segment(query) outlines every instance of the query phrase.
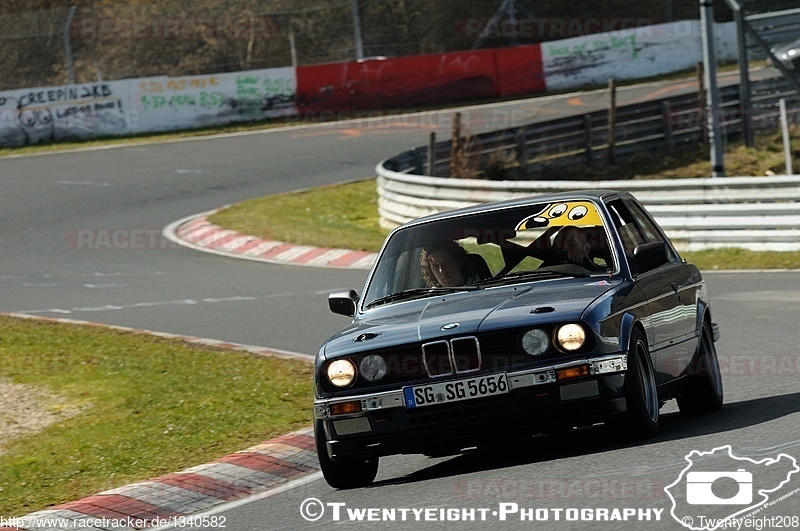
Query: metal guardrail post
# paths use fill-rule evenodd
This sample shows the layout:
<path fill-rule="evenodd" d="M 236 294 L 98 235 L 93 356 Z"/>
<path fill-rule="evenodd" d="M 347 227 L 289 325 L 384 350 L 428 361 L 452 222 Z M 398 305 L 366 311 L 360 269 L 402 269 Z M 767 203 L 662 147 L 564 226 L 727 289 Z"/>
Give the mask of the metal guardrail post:
<path fill-rule="evenodd" d="M 720 121 L 720 101 L 716 73 L 716 58 L 713 27 L 713 0 L 700 0 L 703 59 L 705 67 L 705 83 L 707 88 L 708 126 L 711 153 L 712 175 L 716 177 L 724 176 L 724 165 L 722 151 L 722 143 Z"/>
<path fill-rule="evenodd" d="M 746 39 L 744 13 L 737 2 L 736 7 L 733 9 L 737 32 L 737 38 L 739 58 L 739 67 L 740 83 L 739 87 L 740 107 L 742 115 L 742 124 L 745 143 L 747 147 L 754 147 L 753 110 L 751 96 L 751 88 L 749 76 L 749 63 Z"/>
<path fill-rule="evenodd" d="M 785 159 L 786 175 L 793 175 L 792 158 L 791 145 L 789 133 L 788 119 L 787 115 L 786 102 L 785 98 L 781 98 L 779 102 L 781 123 Z"/>

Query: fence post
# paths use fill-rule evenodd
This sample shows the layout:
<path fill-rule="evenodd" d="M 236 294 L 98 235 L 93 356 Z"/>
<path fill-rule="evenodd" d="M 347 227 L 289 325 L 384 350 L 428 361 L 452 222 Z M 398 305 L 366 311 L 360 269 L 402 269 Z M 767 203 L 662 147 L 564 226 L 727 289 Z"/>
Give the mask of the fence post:
<path fill-rule="evenodd" d="M 424 168 L 423 161 L 423 155 L 422 155 L 424 148 L 416 148 L 412 150 L 412 155 L 414 166 L 414 174 L 419 175 L 423 175 Z"/>
<path fill-rule="evenodd" d="M 664 132 L 664 139 L 668 153 L 671 154 L 673 150 L 673 132 L 671 114 L 671 104 L 667 99 L 662 102 L 662 120 Z"/>
<path fill-rule="evenodd" d="M 614 78 L 609 79 L 610 100 L 610 104 L 608 118 L 608 160 L 609 164 L 614 164 L 616 160 L 616 84 Z"/>
<path fill-rule="evenodd" d="M 585 147 L 586 161 L 587 165 L 591 167 L 593 163 L 592 138 L 592 118 L 590 114 L 583 115 L 584 127 L 584 141 Z"/>
<path fill-rule="evenodd" d="M 435 176 L 435 171 L 436 133 L 432 131 L 429 136 L 429 139 L 427 155 L 427 167 L 426 176 Z"/>
<path fill-rule="evenodd" d="M 701 142 L 704 146 L 708 145 L 708 138 L 705 103 L 706 99 L 705 92 L 704 69 L 704 64 L 701 62 L 697 62 L 696 70 L 698 81 L 698 118 L 700 125 Z"/>
<path fill-rule="evenodd" d="M 516 137 L 517 146 L 516 153 L 516 157 L 519 164 L 519 178 L 523 179 L 527 179 L 527 165 L 528 161 L 527 150 L 527 129 L 523 127 L 518 130 Z"/>
<path fill-rule="evenodd" d="M 460 176 L 458 167 L 461 155 L 461 112 L 455 112 L 453 120 L 450 156 L 450 177 Z"/>

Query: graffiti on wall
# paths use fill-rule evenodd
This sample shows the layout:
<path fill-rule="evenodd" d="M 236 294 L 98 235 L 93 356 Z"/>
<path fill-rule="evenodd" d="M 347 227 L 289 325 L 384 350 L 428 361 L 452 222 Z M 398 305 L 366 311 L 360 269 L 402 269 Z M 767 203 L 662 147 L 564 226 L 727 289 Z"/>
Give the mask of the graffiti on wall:
<path fill-rule="evenodd" d="M 121 134 L 126 131 L 127 124 L 122 96 L 120 89 L 125 84 L 115 83 L 101 83 L 0 92 L 0 145 L 17 146 L 34 144 L 56 140 L 88 138 L 102 134 L 106 135 Z"/>
<path fill-rule="evenodd" d="M 693 68 L 702 58 L 699 20 L 676 22 L 571 38 L 544 44 L 541 50 L 547 89 L 563 89 L 606 84 L 610 78 L 621 79 L 634 79 L 652 76 Z M 716 24 L 715 31 L 719 60 L 733 60 L 736 56 L 736 40 L 734 23 Z"/>
<path fill-rule="evenodd" d="M 244 72 L 177 78 L 161 77 L 0 92 L 0 146 L 22 146 L 58 140 L 88 138 L 210 126 L 238 121 L 259 120 L 295 114 L 296 77 L 294 68 L 279 68 Z"/>
<path fill-rule="evenodd" d="M 292 67 L 180 78 L 150 78 L 133 83 L 131 89 L 132 112 L 136 115 L 136 127 L 141 130 L 157 130 L 190 128 L 224 124 L 239 121 L 253 121 L 281 117 L 295 113 L 296 78 Z"/>

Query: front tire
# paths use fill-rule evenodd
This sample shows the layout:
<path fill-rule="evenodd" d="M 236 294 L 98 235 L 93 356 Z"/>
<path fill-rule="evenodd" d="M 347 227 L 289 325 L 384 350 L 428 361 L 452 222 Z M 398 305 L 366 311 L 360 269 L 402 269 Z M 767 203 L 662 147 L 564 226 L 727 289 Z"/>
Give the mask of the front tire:
<path fill-rule="evenodd" d="M 320 422 L 315 424 L 315 436 L 316 448 L 321 470 L 326 481 L 331 487 L 344 490 L 365 487 L 370 485 L 376 477 L 380 458 L 350 458 L 333 461 L 328 454 L 326 446 L 326 441 L 323 428 Z"/>
<path fill-rule="evenodd" d="M 610 423 L 611 427 L 622 429 L 625 435 L 634 438 L 646 438 L 654 436 L 658 433 L 660 422 L 659 401 L 652 363 L 644 333 L 639 328 L 633 330 L 628 356 L 628 367 L 624 382 L 624 388 L 627 410 L 619 419 L 615 419 Z"/>
<path fill-rule="evenodd" d="M 717 355 L 710 327 L 704 320 L 701 335 L 695 355 L 692 361 L 691 371 L 687 378 L 686 388 L 677 399 L 678 406 L 682 414 L 691 415 L 719 410 L 722 406 L 724 397 L 722 379 Z"/>

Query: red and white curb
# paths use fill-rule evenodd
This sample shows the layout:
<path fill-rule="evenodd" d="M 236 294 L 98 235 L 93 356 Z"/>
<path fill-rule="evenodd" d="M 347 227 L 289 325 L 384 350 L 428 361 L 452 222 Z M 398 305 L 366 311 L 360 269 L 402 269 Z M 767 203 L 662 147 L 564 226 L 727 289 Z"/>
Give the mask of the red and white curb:
<path fill-rule="evenodd" d="M 316 267 L 354 269 L 369 270 L 377 259 L 377 253 L 289 244 L 284 242 L 267 240 L 225 229 L 211 223 L 207 218 L 222 209 L 217 209 L 212 211 L 194 215 L 177 221 L 164 228 L 163 236 L 174 243 L 197 250 L 226 256 L 272 263 Z"/>
<path fill-rule="evenodd" d="M 235 501 L 261 494 L 265 495 L 287 483 L 318 474 L 319 467 L 312 428 L 308 427 L 267 441 L 208 463 L 146 481 L 117 488 L 13 519 L 13 526 L 0 528 L 36 531 L 41 529 L 64 530 L 84 529 L 89 531 L 112 528 L 122 531 L 147 527 L 186 527 L 192 516 Z M 93 326 L 138 333 L 145 333 L 186 342 L 249 352 L 260 355 L 298 359 L 313 363 L 314 356 L 305 354 L 220 341 L 68 319 L 52 318 L 13 313 L 2 313 L 11 317 Z M 202 529 L 210 526 L 193 525 Z"/>
<path fill-rule="evenodd" d="M 266 492 L 292 480 L 317 472 L 318 465 L 312 428 L 306 428 L 268 441 L 209 463 L 147 481 L 118 488 L 27 515 L 16 520 L 14 529 L 37 530 L 41 529 L 68 530 L 80 529 L 93 530 L 112 528 L 122 531 L 147 527 L 186 527 L 192 516 L 228 502 Z M 207 528 L 216 527 L 196 522 L 189 527 Z"/>

